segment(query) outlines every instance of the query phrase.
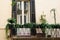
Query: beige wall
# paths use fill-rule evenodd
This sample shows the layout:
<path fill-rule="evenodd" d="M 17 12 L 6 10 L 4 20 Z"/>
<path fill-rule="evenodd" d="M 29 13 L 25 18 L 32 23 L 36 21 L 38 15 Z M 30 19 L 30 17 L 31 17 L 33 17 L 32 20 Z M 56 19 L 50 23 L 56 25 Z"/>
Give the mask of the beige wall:
<path fill-rule="evenodd" d="M 5 29 L 1 29 L 0 27 L 0 40 L 6 40 L 6 38 Z"/>
<path fill-rule="evenodd" d="M 6 25 L 8 17 L 9 18 L 11 18 L 11 8 L 12 10 L 11 5 L 11 0 L 0 0 L 0 40 L 6 40 L 5 29 L 4 29 Z"/>
<path fill-rule="evenodd" d="M 47 22 L 51 24 L 52 23 L 54 23 L 53 14 L 54 13 L 50 13 L 50 11 L 53 7 L 54 8 L 56 9 L 56 13 L 57 23 L 60 23 L 60 0 L 37 0 L 39 1 L 35 0 L 35 4 L 36 14 L 36 23 L 40 23 L 40 15 L 42 14 L 43 10 L 46 15 Z"/>
<path fill-rule="evenodd" d="M 7 19 L 10 18 L 11 18 L 11 0 L 0 0 L 0 28 L 5 28 L 6 22 L 7 24 Z"/>

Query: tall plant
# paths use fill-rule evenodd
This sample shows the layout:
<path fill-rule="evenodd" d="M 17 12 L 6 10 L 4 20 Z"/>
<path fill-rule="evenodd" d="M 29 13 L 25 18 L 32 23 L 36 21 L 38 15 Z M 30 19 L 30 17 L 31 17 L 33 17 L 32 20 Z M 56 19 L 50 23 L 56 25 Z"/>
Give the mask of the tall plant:
<path fill-rule="evenodd" d="M 40 20 L 41 24 L 45 24 L 46 23 L 46 19 L 44 17 L 47 15 L 41 15 L 41 19 Z"/>
<path fill-rule="evenodd" d="M 40 18 L 41 26 L 42 31 L 45 35 L 45 31 L 46 23 L 46 19 L 43 17 L 47 16 L 43 14 L 42 16 L 41 14 L 41 20 Z"/>
<path fill-rule="evenodd" d="M 8 38 L 8 31 L 12 29 L 10 28 L 14 28 L 15 26 L 14 25 L 16 22 L 16 20 L 12 18 L 7 20 L 8 22 L 6 26 L 6 35 Z"/>
<path fill-rule="evenodd" d="M 42 16 L 41 14 L 41 20 L 40 18 L 41 24 L 43 27 L 44 28 L 45 28 L 46 22 L 47 22 L 45 18 L 47 16 L 43 14 Z"/>

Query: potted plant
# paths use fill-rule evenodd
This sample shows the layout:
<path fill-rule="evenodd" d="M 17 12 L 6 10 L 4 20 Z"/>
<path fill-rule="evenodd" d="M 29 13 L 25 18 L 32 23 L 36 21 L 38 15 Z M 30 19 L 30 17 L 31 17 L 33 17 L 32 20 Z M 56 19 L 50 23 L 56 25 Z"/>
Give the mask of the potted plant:
<path fill-rule="evenodd" d="M 56 36 L 54 37 L 60 37 L 58 36 L 60 33 L 59 34 L 60 29 L 60 25 L 59 24 L 55 24 L 55 28 L 54 26 L 55 30 L 55 32 Z"/>
<path fill-rule="evenodd" d="M 42 14 L 41 17 L 40 21 L 41 23 L 40 27 L 44 35 L 45 35 L 45 31 L 47 23 L 46 18 L 45 20 L 46 15 L 44 14 Z M 43 11 L 43 13 L 44 13 L 44 12 Z"/>
<path fill-rule="evenodd" d="M 43 35 L 41 34 L 43 34 L 41 29 L 41 27 L 42 29 L 41 24 L 37 24 L 36 31 L 37 38 L 38 37 L 43 37 Z"/>
<path fill-rule="evenodd" d="M 6 26 L 6 33 L 8 37 L 8 31 L 10 31 L 10 36 L 15 35 L 15 26 L 16 20 L 12 18 L 7 20 L 8 22 L 8 24 Z"/>
<path fill-rule="evenodd" d="M 45 37 L 45 33 L 47 26 L 47 24 L 43 24 L 45 23 L 41 24 L 41 29 Z"/>
<path fill-rule="evenodd" d="M 18 24 L 17 27 L 18 25 L 17 30 L 17 36 L 30 36 L 31 31 L 30 31 L 32 26 L 31 23 L 27 23 L 22 25 Z"/>
<path fill-rule="evenodd" d="M 27 36 L 31 36 L 31 30 L 30 32 L 31 28 L 31 27 L 30 23 L 27 23 L 23 25 L 23 27 L 25 30 L 25 35 Z"/>
<path fill-rule="evenodd" d="M 56 37 L 55 32 L 56 34 L 56 25 L 54 24 L 50 24 L 51 28 L 52 26 L 51 31 L 51 37 Z"/>
<path fill-rule="evenodd" d="M 29 31 L 32 33 L 30 34 L 34 36 L 35 34 L 36 36 L 36 24 L 34 23 L 26 23 L 28 24 L 24 24 L 25 29 L 26 28 L 28 28 L 32 31 Z"/>
<path fill-rule="evenodd" d="M 24 36 L 24 32 L 25 32 L 23 25 L 19 24 L 16 24 L 16 30 L 17 36 Z"/>

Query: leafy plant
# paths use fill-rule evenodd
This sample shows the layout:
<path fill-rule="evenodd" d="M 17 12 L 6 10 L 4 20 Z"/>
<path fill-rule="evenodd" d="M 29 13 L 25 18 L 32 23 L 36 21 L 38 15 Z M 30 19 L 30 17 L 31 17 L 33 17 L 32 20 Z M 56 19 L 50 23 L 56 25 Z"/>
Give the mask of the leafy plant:
<path fill-rule="evenodd" d="M 45 15 L 41 15 L 41 20 L 40 18 L 41 24 L 45 24 L 46 23 L 46 19 L 45 18 L 44 19 Z"/>
<path fill-rule="evenodd" d="M 9 24 L 10 23 L 13 24 L 11 23 L 16 23 L 16 19 L 12 18 L 11 18 L 7 20 Z"/>
<path fill-rule="evenodd" d="M 24 28 L 22 26 L 24 25 L 16 24 L 15 23 L 15 27 L 18 28 Z"/>
<path fill-rule="evenodd" d="M 55 24 L 55 28 L 60 28 L 60 25 L 59 24 Z"/>
<path fill-rule="evenodd" d="M 8 30 L 10 30 L 10 31 L 14 29 L 15 31 L 15 26 L 16 20 L 12 18 L 7 20 L 8 22 L 6 26 L 6 35 L 8 38 Z"/>
<path fill-rule="evenodd" d="M 30 28 L 31 30 L 31 35 L 35 35 L 36 34 L 36 30 L 35 27 L 36 29 L 36 24 L 34 23 L 26 23 L 28 24 L 24 24 L 24 28 Z"/>
<path fill-rule="evenodd" d="M 33 24 L 29 23 L 23 25 L 25 26 L 23 27 L 28 28 L 32 28 L 33 26 Z"/>

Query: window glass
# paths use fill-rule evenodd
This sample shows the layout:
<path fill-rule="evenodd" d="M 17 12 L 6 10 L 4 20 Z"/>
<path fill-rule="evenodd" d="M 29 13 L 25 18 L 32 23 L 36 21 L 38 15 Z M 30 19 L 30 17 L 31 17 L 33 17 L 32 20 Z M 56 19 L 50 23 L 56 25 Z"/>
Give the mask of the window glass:
<path fill-rule="evenodd" d="M 22 15 L 17 15 L 17 24 L 22 24 Z"/>
<path fill-rule="evenodd" d="M 22 16 L 20 16 L 20 24 L 22 24 Z"/>
<path fill-rule="evenodd" d="M 17 9 L 21 10 L 21 4 L 22 4 L 20 0 L 18 3 L 17 1 Z"/>
<path fill-rule="evenodd" d="M 26 22 L 26 14 L 24 17 L 24 25 Z"/>
<path fill-rule="evenodd" d="M 24 9 L 26 10 L 28 6 L 28 2 L 26 0 L 24 3 Z"/>

